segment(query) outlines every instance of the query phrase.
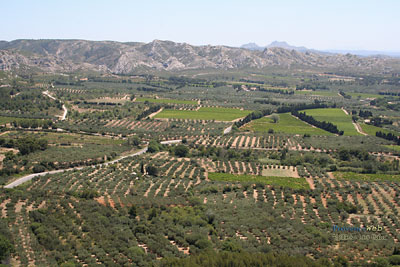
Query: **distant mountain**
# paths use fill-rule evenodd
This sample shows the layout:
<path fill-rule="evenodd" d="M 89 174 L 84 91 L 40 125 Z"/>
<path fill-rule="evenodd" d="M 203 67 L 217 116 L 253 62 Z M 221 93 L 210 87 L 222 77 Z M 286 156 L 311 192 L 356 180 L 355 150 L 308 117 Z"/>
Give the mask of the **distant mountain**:
<path fill-rule="evenodd" d="M 139 70 L 144 71 L 160 70 L 175 71 L 190 69 L 221 69 L 264 68 L 272 66 L 277 66 L 287 68 L 309 68 L 351 70 L 382 72 L 391 71 L 391 67 L 397 64 L 392 64 L 395 59 L 378 57 L 360 57 L 352 55 L 330 54 L 323 54 L 308 50 L 305 52 L 301 51 L 304 47 L 297 47 L 297 51 L 284 42 L 274 42 L 268 47 L 261 50 L 253 50 L 223 46 L 195 46 L 184 43 L 177 43 L 170 41 L 155 40 L 149 43 L 130 42 L 126 43 L 110 41 L 62 40 L 17 40 L 9 42 L 4 41 L 0 42 L 0 69 L 5 70 L 23 68 L 32 68 L 45 71 L 68 71 L 87 70 L 128 74 Z M 257 47 L 253 43 L 247 47 Z"/>
<path fill-rule="evenodd" d="M 278 47 L 286 49 L 299 51 L 303 52 L 310 51 L 310 50 L 303 46 L 299 47 L 290 45 L 286 42 L 283 42 L 275 41 L 273 42 L 267 46 L 267 48 Z"/>
<path fill-rule="evenodd" d="M 240 48 L 251 50 L 262 51 L 266 48 L 278 47 L 286 49 L 298 51 L 303 52 L 310 52 L 326 54 L 351 54 L 365 57 L 372 56 L 383 56 L 396 57 L 400 57 L 400 52 L 388 51 L 384 51 L 362 50 L 336 50 L 332 49 L 324 50 L 320 50 L 310 49 L 303 46 L 298 47 L 290 45 L 284 41 L 273 41 L 272 43 L 266 46 L 259 46 L 255 43 L 250 43 L 242 45 Z"/>
<path fill-rule="evenodd" d="M 290 45 L 286 42 L 284 41 L 275 41 L 270 44 L 266 46 L 259 46 L 255 43 L 250 43 L 242 45 L 240 48 L 244 48 L 245 49 L 262 51 L 266 48 L 270 48 L 277 47 L 286 49 L 291 50 L 299 51 L 304 52 L 311 51 L 318 52 L 315 50 L 307 49 L 307 48 L 303 46 L 299 47 Z"/>
<path fill-rule="evenodd" d="M 245 44 L 239 47 L 241 48 L 251 50 L 255 50 L 262 51 L 267 47 L 263 47 L 259 46 L 255 43 L 247 43 L 249 44 Z"/>
<path fill-rule="evenodd" d="M 388 51 L 383 51 L 365 50 L 322 50 L 325 52 L 341 54 L 351 54 L 368 57 L 369 56 L 383 56 L 396 57 L 400 57 L 400 52 Z"/>

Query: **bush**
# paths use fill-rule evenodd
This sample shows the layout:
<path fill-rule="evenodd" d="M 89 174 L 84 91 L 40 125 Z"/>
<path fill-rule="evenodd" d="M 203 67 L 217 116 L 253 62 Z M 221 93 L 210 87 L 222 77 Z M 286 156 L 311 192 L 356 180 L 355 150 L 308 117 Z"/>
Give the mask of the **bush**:
<path fill-rule="evenodd" d="M 150 165 L 146 167 L 146 172 L 150 175 L 154 176 L 158 176 L 159 173 L 158 168 L 152 165 Z"/>
<path fill-rule="evenodd" d="M 153 153 L 158 152 L 160 149 L 160 144 L 156 141 L 155 140 L 151 140 L 149 143 L 148 148 L 148 152 Z"/>
<path fill-rule="evenodd" d="M 79 193 L 79 195 L 78 195 L 80 198 L 91 199 L 95 198 L 99 196 L 99 193 L 95 190 L 87 189 Z"/>
<path fill-rule="evenodd" d="M 179 157 L 186 157 L 189 151 L 188 147 L 187 147 L 184 145 L 180 145 L 176 146 L 174 150 L 174 154 Z"/>
<path fill-rule="evenodd" d="M 14 247 L 11 242 L 7 238 L 2 235 L 0 235 L 0 259 L 1 261 L 7 259 L 10 255 L 10 254 L 14 252 Z"/>
<path fill-rule="evenodd" d="M 393 255 L 389 257 L 389 261 L 391 265 L 400 265 L 400 255 Z"/>
<path fill-rule="evenodd" d="M 35 165 L 33 168 L 33 172 L 36 173 L 44 172 L 46 170 L 44 166 L 42 165 Z"/>
<path fill-rule="evenodd" d="M 201 239 L 200 239 L 195 242 L 195 246 L 199 248 L 200 249 L 205 249 L 211 247 L 212 245 L 210 241 L 204 238 L 203 238 Z"/>

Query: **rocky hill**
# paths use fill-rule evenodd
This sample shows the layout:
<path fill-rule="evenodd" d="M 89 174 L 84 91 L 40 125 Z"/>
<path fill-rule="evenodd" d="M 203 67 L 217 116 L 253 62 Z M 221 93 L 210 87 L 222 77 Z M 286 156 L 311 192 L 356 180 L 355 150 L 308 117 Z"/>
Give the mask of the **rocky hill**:
<path fill-rule="evenodd" d="M 155 40 L 149 43 L 125 43 L 109 41 L 62 40 L 17 40 L 9 42 L 0 41 L 0 69 L 6 70 L 25 67 L 36 68 L 46 71 L 60 71 L 89 70 L 127 74 L 139 69 L 177 71 L 175 70 L 213 68 L 217 69 L 252 68 L 261 68 L 273 66 L 279 66 L 287 68 L 308 67 L 328 68 L 383 72 L 391 71 L 390 65 L 397 59 L 377 57 L 360 57 L 348 54 L 344 55 L 335 54 L 329 55 L 310 52 L 304 52 L 277 47 L 266 48 L 261 51 L 254 51 L 247 49 L 222 46 L 195 46 L 183 43 Z"/>

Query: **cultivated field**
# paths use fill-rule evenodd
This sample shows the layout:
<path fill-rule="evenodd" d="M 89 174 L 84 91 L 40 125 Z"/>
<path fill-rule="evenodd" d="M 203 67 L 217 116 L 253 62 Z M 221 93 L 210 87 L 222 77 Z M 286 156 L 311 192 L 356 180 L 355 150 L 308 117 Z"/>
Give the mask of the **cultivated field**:
<path fill-rule="evenodd" d="M 157 118 L 165 118 L 188 119 L 205 120 L 228 121 L 232 121 L 236 119 L 244 117 L 252 112 L 248 110 L 235 109 L 231 108 L 204 107 L 199 108 L 201 109 L 195 110 L 179 110 L 165 109 L 154 117 Z"/>
<path fill-rule="evenodd" d="M 327 109 L 319 109 L 305 110 L 306 114 L 314 117 L 316 120 L 321 121 L 325 121 L 330 122 L 337 126 L 339 130 L 340 130 L 344 131 L 344 135 L 350 136 L 355 135 L 360 135 L 362 134 L 358 133 L 353 124 L 351 116 L 346 114 L 342 109 L 336 108 L 331 108 Z"/>
<path fill-rule="evenodd" d="M 143 97 L 140 97 L 136 98 L 135 102 L 146 102 L 155 103 L 174 104 L 180 104 L 193 105 L 197 105 L 198 103 L 198 101 L 192 100 L 187 100 L 173 99 L 157 98 Z"/>
<path fill-rule="evenodd" d="M 264 168 L 262 171 L 262 176 L 267 176 L 284 177 L 288 177 L 297 178 L 300 176 L 299 175 L 295 167 L 285 166 L 279 166 L 274 165 L 265 167 Z"/>
<path fill-rule="evenodd" d="M 367 98 L 373 99 L 377 98 L 381 98 L 385 97 L 383 95 L 368 93 L 361 93 L 349 92 L 345 94 L 352 96 L 354 98 L 368 99 Z"/>
<path fill-rule="evenodd" d="M 395 135 L 400 136 L 400 133 L 383 128 L 368 124 L 362 123 L 361 122 L 360 126 L 365 133 L 369 135 L 375 136 L 376 134 L 376 132 L 382 132 L 386 134 L 389 133 L 391 133 Z"/>
<path fill-rule="evenodd" d="M 300 95 L 317 96 L 334 97 L 338 97 L 338 93 L 337 92 L 327 91 L 321 91 L 303 90 L 297 90 L 296 89 L 295 94 Z"/>
<path fill-rule="evenodd" d="M 346 180 L 367 181 L 393 181 L 400 182 L 400 175 L 379 174 L 365 174 L 350 172 L 334 172 L 333 174 L 335 178 L 340 179 Z"/>
<path fill-rule="evenodd" d="M 285 113 L 283 114 L 279 114 L 279 121 L 276 123 L 274 123 L 270 116 L 264 117 L 260 119 L 255 120 L 245 125 L 240 129 L 258 132 L 267 132 L 271 130 L 277 133 L 297 134 L 304 135 L 302 134 L 318 135 L 332 135 L 332 134 L 319 128 L 314 127 L 294 117 L 289 113 Z"/>
<path fill-rule="evenodd" d="M 209 173 L 208 176 L 209 179 L 214 181 L 237 182 L 263 183 L 264 184 L 273 185 L 292 188 L 295 189 L 308 189 L 309 185 L 304 178 L 279 177 L 273 176 L 264 177 L 266 176 L 243 175 L 238 175 L 226 173 Z"/>
<path fill-rule="evenodd" d="M 71 73 L 49 74 L 16 72 L 0 81 L 3 85 L 0 94 L 0 183 L 8 186 L 0 190 L 0 243 L 11 243 L 16 250 L 8 255 L 11 266 L 194 266 L 194 258 L 213 266 L 209 258 L 219 254 L 229 260 L 240 254 L 245 259 L 283 255 L 305 259 L 316 266 L 383 266 L 374 262 L 377 258 L 391 261 L 400 244 L 400 164 L 400 147 L 394 136 L 376 136 L 377 131 L 400 133 L 400 105 L 397 101 L 398 78 L 396 73 L 365 75 L 346 71 L 301 69 L 293 65 L 289 68 L 269 68 L 256 70 L 183 70 L 180 74 L 170 72 L 123 75 L 112 73 Z M 382 231 L 375 234 L 383 240 L 338 240 L 332 230 L 332 225 L 347 227 L 381 226 Z M 335 130 L 333 126 L 317 122 L 330 122 L 345 132 L 343 137 L 321 129 Z M 62 102 L 68 107 L 68 116 L 62 121 L 54 115 L 62 111 Z M 287 111 L 304 112 L 315 119 L 294 117 Z M 284 260 L 278 263 L 287 266 L 313 266 Z M 262 114 L 278 114 L 279 118 L 274 124 L 272 115 L 262 118 Z M 13 180 L 25 181 L 14 188 L 9 182 Z M 50 90 L 54 99 L 43 95 L 43 90 Z M 383 126 L 377 127 L 363 123 L 369 121 Z M 353 92 L 361 92 L 361 102 Z M 378 94 L 383 94 L 375 100 L 369 99 Z M 258 266 L 275 265 L 270 262 Z M 301 91 L 295 89 L 306 88 L 311 90 Z"/>

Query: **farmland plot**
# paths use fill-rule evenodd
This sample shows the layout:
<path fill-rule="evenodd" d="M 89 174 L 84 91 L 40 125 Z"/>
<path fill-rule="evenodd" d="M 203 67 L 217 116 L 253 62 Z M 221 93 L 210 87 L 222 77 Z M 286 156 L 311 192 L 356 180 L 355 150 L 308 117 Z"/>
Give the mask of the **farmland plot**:
<path fill-rule="evenodd" d="M 175 99 L 157 98 L 143 97 L 139 97 L 134 101 L 139 102 L 146 102 L 155 103 L 174 104 L 180 104 L 193 105 L 197 105 L 199 101 L 195 100 L 185 100 Z"/>
<path fill-rule="evenodd" d="M 236 119 L 244 117 L 252 111 L 230 108 L 208 107 L 202 107 L 196 111 L 188 110 L 181 110 L 165 109 L 160 113 L 155 116 L 155 118 L 167 118 L 188 119 L 208 120 L 225 121 L 232 121 Z"/>
<path fill-rule="evenodd" d="M 352 120 L 351 116 L 346 114 L 342 109 L 336 108 L 329 108 L 325 109 L 319 109 L 305 110 L 306 114 L 314 117 L 316 120 L 330 122 L 338 127 L 339 131 L 344 131 L 344 135 L 350 135 L 348 136 L 357 135 L 361 135 L 361 134 L 357 132 L 357 131 L 352 123 Z"/>
<path fill-rule="evenodd" d="M 259 132 L 267 132 L 272 130 L 277 133 L 296 134 L 305 135 L 303 134 L 318 135 L 333 135 L 328 132 L 318 128 L 312 126 L 294 117 L 289 113 L 285 113 L 283 114 L 279 114 L 279 119 L 275 124 L 270 116 L 264 117 L 260 119 L 255 120 L 243 126 L 241 129 Z"/>

